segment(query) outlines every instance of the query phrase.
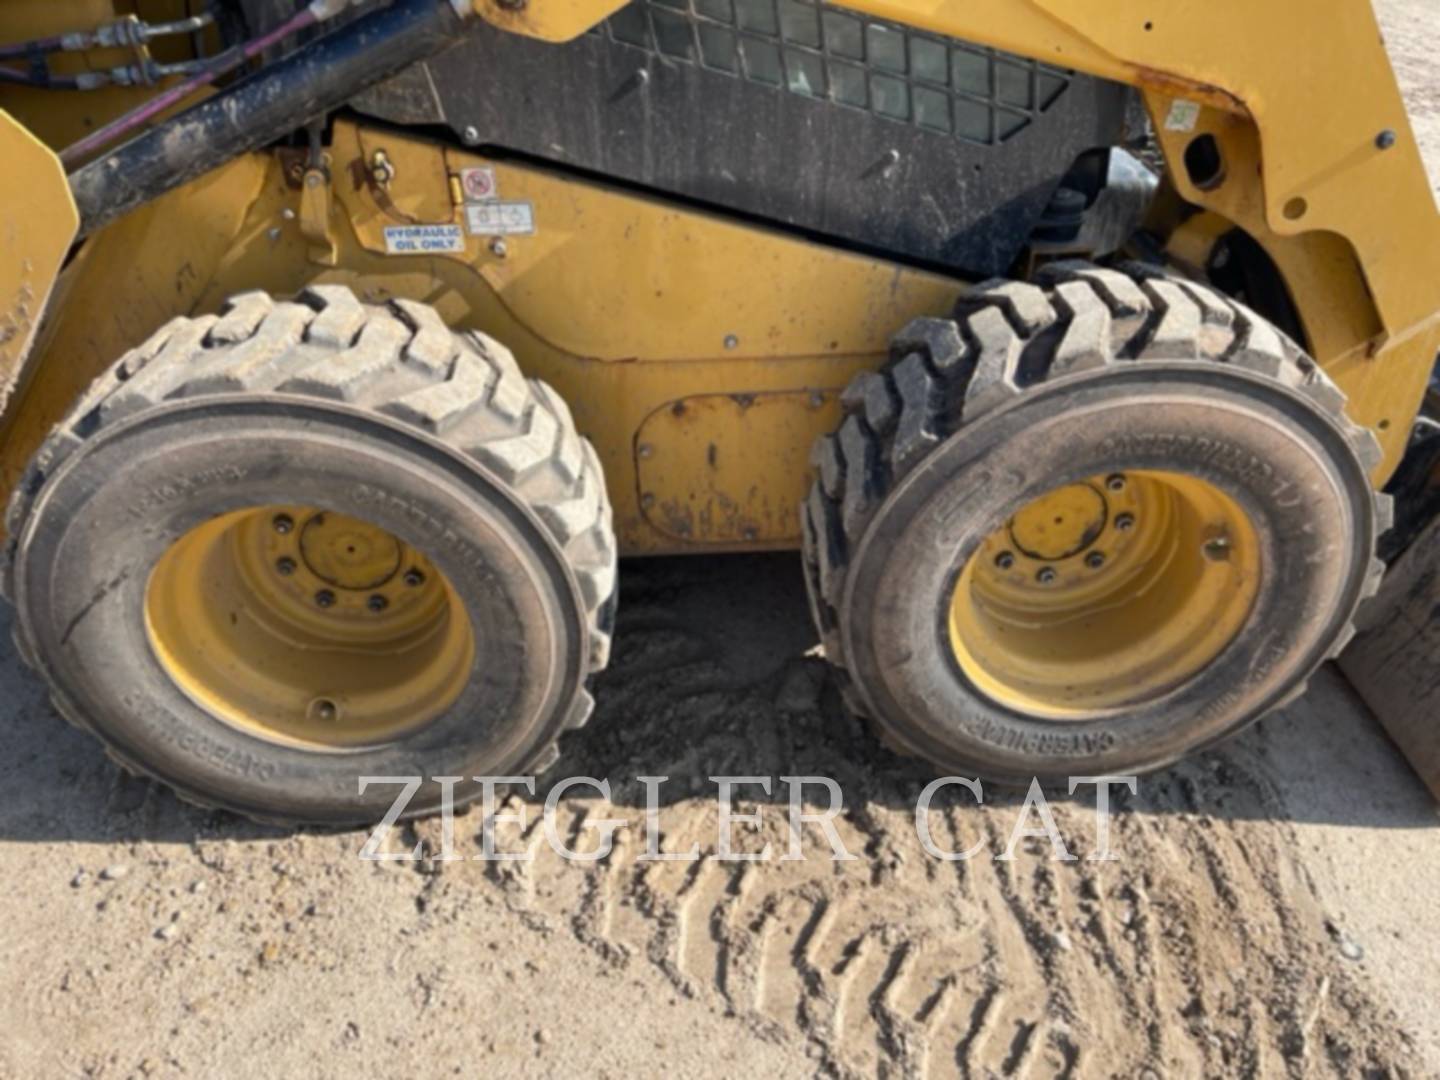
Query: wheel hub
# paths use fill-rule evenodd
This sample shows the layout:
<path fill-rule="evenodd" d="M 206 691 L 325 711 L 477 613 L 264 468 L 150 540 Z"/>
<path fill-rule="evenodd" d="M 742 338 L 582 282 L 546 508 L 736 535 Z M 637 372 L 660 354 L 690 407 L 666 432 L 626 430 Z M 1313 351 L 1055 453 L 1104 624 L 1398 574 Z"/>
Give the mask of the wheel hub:
<path fill-rule="evenodd" d="M 963 570 L 949 606 L 950 638 L 958 662 L 974 683 L 996 701 L 1035 714 L 1078 720 L 1158 697 L 1208 665 L 1234 636 L 1250 611 L 1260 582 L 1259 553 L 1253 527 L 1235 502 L 1207 482 L 1175 472 L 1112 473 L 1056 489 L 1024 506 L 982 543 Z"/>
<path fill-rule="evenodd" d="M 147 590 L 146 623 L 153 651 L 174 681 L 192 700 L 223 721 L 273 741 L 322 749 L 350 749 L 386 742 L 424 726 L 451 706 L 469 680 L 476 646 L 469 620 L 447 580 L 424 556 L 384 530 L 345 515 L 305 507 L 279 506 L 236 512 L 208 522 L 181 538 L 158 563 Z"/>

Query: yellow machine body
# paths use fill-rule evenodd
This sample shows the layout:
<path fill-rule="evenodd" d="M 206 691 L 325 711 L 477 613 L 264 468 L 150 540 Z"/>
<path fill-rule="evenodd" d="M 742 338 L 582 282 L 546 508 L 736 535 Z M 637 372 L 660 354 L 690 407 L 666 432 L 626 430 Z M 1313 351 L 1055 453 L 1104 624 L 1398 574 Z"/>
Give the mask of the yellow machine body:
<path fill-rule="evenodd" d="M 136 212 L 86 241 L 66 271 L 41 337 L 0 420 L 0 490 L 13 484 L 45 434 L 98 372 L 172 316 L 215 310 L 228 295 L 253 288 L 288 295 L 313 282 L 345 282 L 370 301 L 407 296 L 433 304 L 453 326 L 480 328 L 509 344 L 526 370 L 559 389 L 601 454 L 627 554 L 796 547 L 810 444 L 838 422 L 838 392 L 856 372 L 884 362 L 889 337 L 915 315 L 946 313 L 965 283 L 535 167 L 486 160 L 417 135 L 341 121 L 334 126 L 327 177 L 289 150 L 245 156 Z M 1140 87 L 1168 162 L 1174 198 L 1160 200 L 1151 226 L 1180 264 L 1202 265 L 1217 236 L 1238 226 L 1274 259 L 1301 317 L 1309 348 L 1348 396 L 1351 417 L 1374 431 L 1385 452 L 1373 480 L 1382 484 L 1400 460 L 1440 344 L 1440 220 L 1368 0 L 1343 0 L 1317 19 L 1309 3 L 1038 0 L 856 0 L 855 9 Z M 519 6 L 479 1 L 477 13 L 504 29 L 557 42 L 578 35 L 612 12 L 616 0 L 534 0 Z M 460 173 L 489 167 L 502 197 L 534 205 L 533 233 L 488 235 L 467 225 Z M 456 225 L 449 250 L 404 250 L 395 230 L 412 225 Z M 92 2 L 49 6 L 48 32 L 96 22 Z M 1222 168 L 1200 178 L 1186 170 L 1186 149 L 1211 137 Z M 49 120 L 15 108 L 52 145 L 74 135 L 70 111 Z M 30 37 L 48 17 L 31 3 L 23 26 L 0 14 L 0 37 Z"/>

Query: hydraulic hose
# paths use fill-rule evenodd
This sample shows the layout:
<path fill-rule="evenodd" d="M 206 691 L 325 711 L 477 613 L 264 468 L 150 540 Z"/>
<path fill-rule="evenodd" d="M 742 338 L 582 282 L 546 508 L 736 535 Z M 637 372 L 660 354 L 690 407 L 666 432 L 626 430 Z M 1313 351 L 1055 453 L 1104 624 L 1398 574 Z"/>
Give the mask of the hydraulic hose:
<path fill-rule="evenodd" d="M 438 52 L 458 38 L 465 24 L 460 6 L 448 0 L 395 0 L 394 4 L 361 17 L 184 112 L 156 126 L 71 174 L 71 187 L 81 218 L 81 235 L 88 235 L 133 209 L 237 157 L 278 140 L 313 119 L 338 108 L 357 93 Z"/>

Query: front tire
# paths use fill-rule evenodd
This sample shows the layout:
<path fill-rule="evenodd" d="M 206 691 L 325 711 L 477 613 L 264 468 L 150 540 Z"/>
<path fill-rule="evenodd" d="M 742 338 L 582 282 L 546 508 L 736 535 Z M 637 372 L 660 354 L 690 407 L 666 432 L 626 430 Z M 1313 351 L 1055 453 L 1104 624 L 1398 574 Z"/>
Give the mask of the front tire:
<path fill-rule="evenodd" d="M 962 298 L 953 320 L 919 320 L 898 336 L 885 369 L 860 376 L 843 395 L 848 417 L 814 452 L 817 480 L 805 506 L 805 566 L 815 620 L 853 708 L 872 719 L 890 744 L 952 770 L 1007 782 L 1150 770 L 1224 737 L 1301 693 L 1312 671 L 1347 642 L 1356 605 L 1379 585 L 1376 536 L 1388 526 L 1389 502 L 1368 484 L 1379 450 L 1372 436 L 1345 419 L 1342 396 L 1313 362 L 1261 318 L 1210 289 L 1138 266 L 1119 271 L 1067 263 L 1046 269 L 1040 285 L 994 282 Z"/>
<path fill-rule="evenodd" d="M 271 821 L 352 824 L 381 818 L 399 791 L 392 783 L 359 788 L 362 776 L 422 778 L 410 815 L 437 809 L 443 792 L 432 779 L 540 771 L 555 759 L 558 735 L 589 718 L 588 677 L 607 663 L 616 585 L 616 549 L 599 461 L 552 389 L 524 379 L 508 351 L 482 334 L 452 334 L 431 308 L 401 300 L 381 308 L 362 304 L 345 288 L 314 286 L 290 304 L 256 293 L 238 297 L 218 316 L 174 320 L 102 377 L 40 452 L 11 503 L 4 586 L 17 609 L 16 639 L 22 655 L 48 682 L 60 713 L 96 734 L 125 768 L 159 779 L 192 801 Z M 468 781 L 455 790 L 462 800 L 480 790 Z"/>

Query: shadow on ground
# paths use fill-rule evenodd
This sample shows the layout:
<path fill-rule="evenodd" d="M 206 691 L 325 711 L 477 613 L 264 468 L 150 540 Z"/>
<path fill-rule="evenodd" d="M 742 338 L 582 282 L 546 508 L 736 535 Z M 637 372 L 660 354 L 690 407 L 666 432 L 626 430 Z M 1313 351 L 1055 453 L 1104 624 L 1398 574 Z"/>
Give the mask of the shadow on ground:
<path fill-rule="evenodd" d="M 636 776 L 669 776 L 659 790 L 662 805 L 715 792 L 710 776 L 829 776 L 838 782 L 851 812 L 875 805 L 909 807 L 937 772 L 923 763 L 895 756 L 844 711 L 824 663 L 811 655 L 815 645 L 795 555 L 660 559 L 627 564 L 622 574 L 621 611 L 614 662 L 597 686 L 598 710 L 587 728 L 564 738 L 560 763 L 537 782 L 537 803 L 562 776 L 609 778 L 615 804 L 642 807 L 647 793 Z M 1326 670 L 1306 698 L 1214 751 L 1140 781 L 1138 796 L 1116 798 L 1119 813 L 1208 815 L 1234 819 L 1270 819 L 1402 829 L 1434 827 L 1437 815 L 1423 789 L 1342 678 Z M 0 719 L 5 725 L 5 753 L 0 765 L 0 838 L 16 841 L 147 841 L 181 843 L 204 839 L 275 837 L 282 831 L 184 805 L 162 788 L 119 772 L 92 738 L 65 725 L 48 706 L 42 685 L 11 655 L 0 664 Z M 937 796 L 934 806 L 965 805 L 971 794 L 952 786 Z M 986 804 L 1019 806 L 1019 794 L 986 790 Z M 769 801 L 785 803 L 789 789 L 776 778 Z M 759 787 L 738 789 L 737 799 L 766 801 Z M 0 616 L 0 639 L 9 642 L 9 611 Z M 1093 795 L 1074 796 L 1080 807 L 1093 806 Z M 591 789 L 580 786 L 567 799 L 584 799 Z"/>

